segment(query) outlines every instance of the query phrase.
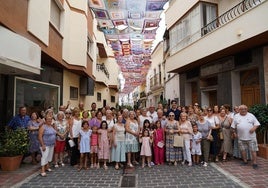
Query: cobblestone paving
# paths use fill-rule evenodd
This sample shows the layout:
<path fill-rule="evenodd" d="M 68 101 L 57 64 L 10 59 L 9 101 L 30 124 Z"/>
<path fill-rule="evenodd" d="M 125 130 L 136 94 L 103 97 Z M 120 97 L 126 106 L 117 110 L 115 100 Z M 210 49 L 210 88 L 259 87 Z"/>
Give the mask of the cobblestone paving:
<path fill-rule="evenodd" d="M 215 188 L 220 187 L 233 188 L 244 187 L 242 185 L 232 179 L 233 178 L 228 177 L 216 169 L 215 165 L 210 165 L 207 167 L 195 166 L 191 167 L 185 166 L 169 166 L 165 165 L 161 166 L 154 166 L 151 168 L 146 167 L 143 169 L 138 165 L 133 173 L 137 178 L 137 187 L 141 188 L 158 187 L 164 188 L 181 187 L 211 187 Z M 74 168 L 70 166 L 67 166 L 56 169 L 53 169 L 53 171 L 47 173 L 47 177 L 42 177 L 37 174 L 30 180 L 19 187 L 25 188 L 46 187 L 46 188 L 53 187 L 59 188 L 68 187 L 119 187 L 120 179 L 122 176 L 123 170 L 116 170 L 110 165 L 108 170 L 101 169 L 87 170 L 89 171 L 83 170 L 79 172 Z"/>

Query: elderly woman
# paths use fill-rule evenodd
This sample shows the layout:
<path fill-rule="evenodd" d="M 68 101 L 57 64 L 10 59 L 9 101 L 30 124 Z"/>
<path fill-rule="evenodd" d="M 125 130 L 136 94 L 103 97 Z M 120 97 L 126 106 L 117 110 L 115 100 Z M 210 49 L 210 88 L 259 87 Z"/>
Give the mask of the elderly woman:
<path fill-rule="evenodd" d="M 125 140 L 126 146 L 127 160 L 127 164 L 129 167 L 133 167 L 132 163 L 131 162 L 131 154 L 134 154 L 139 151 L 139 143 L 137 137 L 138 139 L 139 133 L 139 126 L 137 120 L 135 120 L 135 113 L 134 111 L 130 111 L 129 114 L 129 118 L 126 123 L 125 127 L 126 131 L 126 136 Z M 135 159 L 135 157 L 133 157 L 133 161 L 136 162 Z"/>
<path fill-rule="evenodd" d="M 31 119 L 28 123 L 28 124 L 27 128 L 29 132 L 30 144 L 29 152 L 31 153 L 32 160 L 32 164 L 36 165 L 37 163 L 36 157 L 39 150 L 40 150 L 39 146 L 38 135 L 39 128 L 43 123 L 43 122 L 39 117 L 36 111 L 31 114 Z"/>
<path fill-rule="evenodd" d="M 64 166 L 63 159 L 67 134 L 69 130 L 69 127 L 68 122 L 69 121 L 65 120 L 65 116 L 64 112 L 60 111 L 59 111 L 57 115 L 57 119 L 55 122 L 55 130 L 57 131 L 56 144 L 54 154 L 54 162 L 55 168 L 59 167 L 58 161 L 58 159 L 61 166 Z"/>
<path fill-rule="evenodd" d="M 166 141 L 166 159 L 169 164 L 174 163 L 175 167 L 177 165 L 177 161 L 182 161 L 182 148 L 180 147 L 175 147 L 173 146 L 174 142 L 174 135 L 179 133 L 179 126 L 178 121 L 175 120 L 175 116 L 174 112 L 170 112 L 168 116 L 168 120 L 166 126 L 165 125 Z"/>
<path fill-rule="evenodd" d="M 41 159 L 41 174 L 39 174 L 43 177 L 46 176 L 46 171 L 51 171 L 51 169 L 49 167 L 49 162 L 51 162 L 53 157 L 55 141 L 56 139 L 56 131 L 53 126 L 52 121 L 53 121 L 53 117 L 51 116 L 47 116 L 46 115 L 44 124 L 40 127 L 39 132 L 38 138 L 40 143 L 40 148 L 42 156 Z"/>
<path fill-rule="evenodd" d="M 211 129 L 212 127 L 209 121 L 205 119 L 206 114 L 203 112 L 201 112 L 199 116 L 199 120 L 196 123 L 198 127 L 198 131 L 202 134 L 201 149 L 203 160 L 203 166 L 207 166 L 209 156 L 210 148 L 210 141 L 208 137 L 211 133 Z"/>

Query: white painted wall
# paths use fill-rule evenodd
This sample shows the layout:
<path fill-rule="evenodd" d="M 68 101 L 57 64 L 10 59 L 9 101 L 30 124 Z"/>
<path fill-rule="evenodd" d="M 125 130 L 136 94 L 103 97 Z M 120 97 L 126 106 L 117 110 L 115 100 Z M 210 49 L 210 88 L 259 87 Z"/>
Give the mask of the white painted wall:
<path fill-rule="evenodd" d="M 172 100 L 175 98 L 180 98 L 179 80 L 179 75 L 177 74 L 173 76 L 171 76 L 171 77 L 167 82 L 166 80 L 165 89 L 165 97 L 167 101 L 169 99 Z"/>
<path fill-rule="evenodd" d="M 29 32 L 35 36 L 45 44 L 48 46 L 49 44 L 49 30 L 50 10 L 50 0 L 28 0 L 28 12 L 27 29 Z"/>
<path fill-rule="evenodd" d="M 65 2 L 64 7 L 65 10 L 64 15 L 64 28 L 63 35 L 64 35 L 63 42 L 63 58 L 68 64 L 79 65 L 85 67 L 87 66 L 87 19 L 85 15 L 81 13 L 75 12 L 71 10 L 70 9 L 69 7 Z"/>

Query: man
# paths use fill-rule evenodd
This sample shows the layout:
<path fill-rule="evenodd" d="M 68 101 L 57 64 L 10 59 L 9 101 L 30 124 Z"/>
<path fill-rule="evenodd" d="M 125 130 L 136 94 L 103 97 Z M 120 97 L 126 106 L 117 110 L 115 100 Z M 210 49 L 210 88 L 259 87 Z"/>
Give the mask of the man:
<path fill-rule="evenodd" d="M 8 124 L 9 127 L 14 130 L 18 128 L 27 128 L 28 122 L 31 120 L 29 116 L 27 114 L 26 116 L 27 110 L 25 106 L 21 106 L 23 107 L 19 107 L 19 114 L 18 114 L 12 118 L 10 122 Z"/>
<path fill-rule="evenodd" d="M 246 150 L 247 148 L 251 151 L 252 155 L 252 160 L 253 164 L 252 165 L 254 169 L 258 169 L 257 161 L 257 157 L 258 145 L 256 135 L 256 130 L 259 126 L 260 124 L 259 122 L 254 115 L 248 112 L 248 109 L 246 105 L 240 105 L 239 108 L 239 113 L 234 116 L 234 118 L 233 122 L 231 126 L 232 130 L 235 134 L 237 134 L 239 148 L 241 152 L 243 161 L 241 165 L 246 165 L 248 164 L 246 154 Z"/>
<path fill-rule="evenodd" d="M 157 118 L 156 116 L 153 120 L 153 124 L 155 124 L 155 123 L 158 119 L 161 123 L 161 127 L 164 128 L 165 128 L 166 124 L 167 124 L 167 120 L 165 116 L 164 117 L 164 113 L 162 109 L 158 109 L 157 112 Z"/>
<path fill-rule="evenodd" d="M 171 108 L 167 111 L 166 116 L 167 117 L 168 117 L 170 112 L 173 112 L 175 115 L 175 120 L 179 121 L 179 119 L 181 111 L 179 109 L 178 111 L 177 104 L 176 100 L 172 100 L 171 103 Z"/>
<path fill-rule="evenodd" d="M 83 112 L 86 111 L 84 108 L 84 103 L 80 101 L 78 107 L 80 111 L 80 118 L 83 118 Z M 91 119 L 91 115 L 90 111 L 87 110 L 88 112 L 88 118 Z"/>
<path fill-rule="evenodd" d="M 157 117 L 157 112 L 155 111 L 155 107 L 154 106 L 150 106 L 148 111 L 147 112 L 147 116 L 148 116 L 152 119 L 153 119 Z"/>

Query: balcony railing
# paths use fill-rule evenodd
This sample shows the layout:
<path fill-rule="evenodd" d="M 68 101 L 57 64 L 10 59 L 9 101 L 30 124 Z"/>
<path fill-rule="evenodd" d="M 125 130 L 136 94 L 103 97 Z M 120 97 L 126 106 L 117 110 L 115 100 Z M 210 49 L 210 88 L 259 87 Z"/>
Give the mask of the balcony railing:
<path fill-rule="evenodd" d="M 207 34 L 207 33 L 211 32 L 217 28 L 222 26 L 244 13 L 249 10 L 264 2 L 265 0 L 244 0 L 238 4 L 231 9 L 226 12 L 202 28 L 201 27 L 201 32 L 202 36 Z"/>
<path fill-rule="evenodd" d="M 109 72 L 105 65 L 103 64 L 96 64 L 97 68 L 97 71 L 101 71 L 105 74 L 108 79 L 109 79 Z"/>
<path fill-rule="evenodd" d="M 158 73 L 156 74 L 151 78 L 150 79 L 150 89 L 152 90 L 156 89 L 161 86 L 160 79 L 161 72 L 160 74 Z"/>
<path fill-rule="evenodd" d="M 146 95 L 145 91 L 144 91 L 140 93 L 140 98 L 142 98 L 146 97 Z"/>

